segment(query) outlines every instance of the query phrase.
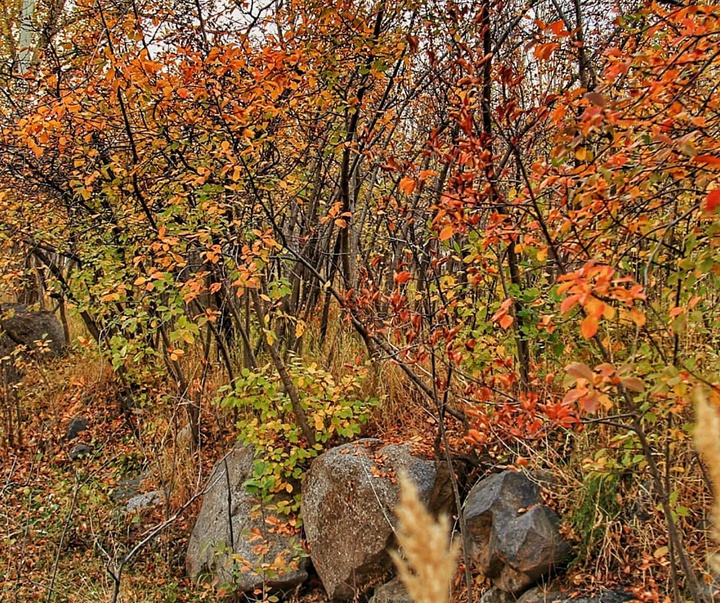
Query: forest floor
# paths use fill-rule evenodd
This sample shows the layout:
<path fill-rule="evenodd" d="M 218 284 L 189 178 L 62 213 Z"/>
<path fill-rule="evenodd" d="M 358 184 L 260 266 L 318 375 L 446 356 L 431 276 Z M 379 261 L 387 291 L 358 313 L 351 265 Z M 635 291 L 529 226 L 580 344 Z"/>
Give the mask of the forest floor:
<path fill-rule="evenodd" d="M 176 409 L 150 405 L 122 413 L 112 371 L 87 349 L 82 349 L 26 375 L 18 391 L 23 419 L 20 442 L 11 449 L 3 449 L 0 467 L 0 601 L 35 601 L 79 603 L 113 600 L 115 577 L 122 566 L 119 600 L 126 602 L 216 601 L 212 588 L 192 585 L 184 573 L 185 546 L 201 501 L 193 499 L 217 459 L 231 447 L 236 437 L 229 413 L 209 406 L 204 415 L 203 446 L 189 455 L 178 441 L 181 422 Z M 599 481 L 581 482 L 558 462 L 558 442 L 538 442 L 534 455 L 513 456 L 517 466 L 549 465 L 559 486 L 551 502 L 564 517 L 564 533 L 581 553 L 558 583 L 569 592 L 587 593 L 617 586 L 628 588 L 644 601 L 665 601 L 670 587 L 668 547 L 661 516 L 650 502 L 643 507 L 644 483 L 610 476 Z M 431 452 L 436 426 L 433 419 L 416 408 L 379 408 L 364 434 L 392 441 L 411 441 Z M 129 495 L 162 490 L 164 503 L 133 511 L 125 509 Z M 689 546 L 700 566 L 708 525 L 700 525 L 691 535 Z M 75 416 L 87 418 L 89 428 L 70 441 L 66 440 L 67 427 Z M 304 600 L 323 599 L 317 580 L 301 593 Z M 73 461 L 69 452 L 82 443 L 91 449 L 88 455 Z M 159 526 L 165 527 L 124 562 L 127 554 Z M 686 498 L 702 497 L 702 486 L 677 494 Z M 462 600 L 467 595 L 458 571 L 456 600 Z M 572 455 L 585 454 L 581 436 L 577 436 Z M 602 454 L 587 457 L 585 465 L 602 463 Z M 488 586 L 476 577 L 478 593 Z M 498 469 L 511 466 L 498 459 Z M 697 509 L 709 502 L 699 498 Z"/>

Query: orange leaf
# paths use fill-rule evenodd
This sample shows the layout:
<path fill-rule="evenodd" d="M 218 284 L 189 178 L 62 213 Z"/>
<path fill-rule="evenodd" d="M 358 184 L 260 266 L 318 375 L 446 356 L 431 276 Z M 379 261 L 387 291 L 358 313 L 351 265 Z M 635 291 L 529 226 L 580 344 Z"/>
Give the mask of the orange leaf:
<path fill-rule="evenodd" d="M 563 20 L 559 19 L 552 23 L 547 26 L 547 29 L 551 31 L 554 35 L 560 35 L 565 29 Z"/>
<path fill-rule="evenodd" d="M 499 319 L 499 323 L 502 328 L 505 329 L 509 328 L 513 323 L 514 322 L 514 318 L 510 315 L 509 314 L 505 314 Z"/>
<path fill-rule="evenodd" d="M 412 194 L 416 186 L 416 183 L 414 179 L 407 177 L 401 179 L 399 185 L 399 189 L 404 192 L 408 195 Z"/>
<path fill-rule="evenodd" d="M 629 311 L 630 318 L 638 327 L 642 327 L 646 322 L 646 315 L 641 311 L 635 308 L 634 308 Z"/>
<path fill-rule="evenodd" d="M 606 101 L 604 97 L 600 93 L 594 92 L 589 92 L 584 95 L 584 98 L 593 104 L 599 107 L 605 107 Z"/>
<path fill-rule="evenodd" d="M 675 318 L 679 315 L 683 313 L 686 309 L 683 307 L 675 307 L 669 311 L 669 314 L 671 318 Z"/>
<path fill-rule="evenodd" d="M 541 44 L 535 45 L 534 53 L 535 57 L 539 60 L 547 60 L 551 55 L 556 48 L 560 45 L 552 41 L 551 43 Z"/>
<path fill-rule="evenodd" d="M 468 432 L 468 437 L 480 442 L 482 442 L 484 439 L 482 435 L 478 430 L 474 429 L 469 429 Z"/>
<path fill-rule="evenodd" d="M 580 388 L 576 388 L 571 390 L 567 392 L 563 399 L 562 404 L 568 404 L 574 402 L 585 395 L 588 390 L 584 386 Z"/>
<path fill-rule="evenodd" d="M 594 390 L 590 392 L 580 400 L 580 405 L 583 410 L 589 413 L 593 413 L 596 411 L 599 398 L 598 392 Z"/>
<path fill-rule="evenodd" d="M 594 376 L 594 372 L 586 364 L 577 362 L 569 365 L 565 369 L 567 373 L 574 377 L 586 379 L 588 381 L 593 381 Z"/>
<path fill-rule="evenodd" d="M 586 339 L 590 339 L 597 333 L 598 329 L 598 319 L 592 315 L 588 315 L 583 321 L 581 325 L 581 332 L 582 336 Z"/>
<path fill-rule="evenodd" d="M 560 308 L 562 313 L 566 312 L 574 306 L 578 301 L 581 295 L 571 295 L 562 302 Z"/>
<path fill-rule="evenodd" d="M 450 239 L 454 235 L 455 231 L 453 225 L 447 225 L 440 231 L 439 236 L 439 241 L 444 241 Z"/>

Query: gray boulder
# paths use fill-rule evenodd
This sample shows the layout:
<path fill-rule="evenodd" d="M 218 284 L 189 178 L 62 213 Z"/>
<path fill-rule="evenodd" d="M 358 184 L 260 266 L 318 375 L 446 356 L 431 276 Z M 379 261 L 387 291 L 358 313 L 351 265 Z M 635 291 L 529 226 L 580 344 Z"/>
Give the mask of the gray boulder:
<path fill-rule="evenodd" d="M 401 470 L 406 471 L 417 486 L 421 497 L 432 510 L 437 511 L 445 489 L 437 486 L 439 472 L 434 462 L 412 456 L 409 446 L 387 445 L 376 439 L 365 439 L 337 447 L 321 455 L 314 460 L 304 480 L 301 512 L 311 559 L 329 598 L 333 600 L 349 600 L 392 572 L 392 563 L 386 550 L 393 545 L 394 508 L 398 500 L 399 490 L 397 477 Z"/>
<path fill-rule="evenodd" d="M 412 599 L 408 593 L 404 585 L 399 579 L 395 578 L 389 582 L 381 585 L 377 587 L 369 603 L 413 603 Z"/>
<path fill-rule="evenodd" d="M 556 586 L 545 584 L 540 584 L 525 591 L 517 600 L 518 603 L 551 603 L 555 602 L 559 603 L 563 596 L 562 592 Z M 507 593 L 508 596 L 514 599 L 513 595 Z"/>
<path fill-rule="evenodd" d="M 141 484 L 144 477 L 142 474 L 137 476 L 124 478 L 120 480 L 115 488 L 111 490 L 110 495 L 111 498 L 115 503 L 125 501 L 133 497 L 141 494 Z"/>
<path fill-rule="evenodd" d="M 516 598 L 510 593 L 495 586 L 492 586 L 481 595 L 480 599 L 480 603 L 516 603 Z"/>
<path fill-rule="evenodd" d="M 473 545 L 471 553 L 477 569 L 502 590 L 516 594 L 523 591 L 568 556 L 571 547 L 561 538 L 559 531 L 559 519 L 553 510 L 542 504 L 538 486 L 520 472 L 507 471 L 483 479 L 474 486 L 466 500 L 464 514 Z"/>
<path fill-rule="evenodd" d="M 18 346 L 25 346 L 30 350 L 37 350 L 41 347 L 53 356 L 61 355 L 67 344 L 62 326 L 52 312 L 42 311 L 30 311 L 25 305 L 19 304 L 2 303 L 0 307 L 0 329 L 2 333 L 0 340 L 0 347 L 4 353 L 8 353 Z M 46 342 L 41 346 L 37 342 Z"/>
<path fill-rule="evenodd" d="M 617 590 L 607 590 L 594 596 L 577 596 L 577 594 L 563 593 L 556 587 L 545 585 L 539 585 L 528 590 L 517 599 L 517 603 L 626 603 L 636 598 L 634 595 L 628 592 Z"/>
<path fill-rule="evenodd" d="M 7 383 L 18 383 L 22 377 L 22 371 L 16 364 L 12 356 L 17 347 L 22 351 L 21 356 L 30 353 L 39 352 L 53 356 L 58 356 L 62 354 L 66 345 L 64 332 L 59 322 L 51 312 L 39 311 L 31 311 L 25 306 L 20 304 L 2 303 L 0 307 L 0 368 Z"/>
<path fill-rule="evenodd" d="M 255 454 L 251 447 L 237 446 L 215 467 L 188 545 L 186 556 L 186 570 L 195 582 L 210 575 L 216 585 L 233 584 L 239 592 L 247 592 L 263 586 L 282 591 L 291 589 L 307 579 L 306 563 L 303 563 L 300 537 L 282 534 L 267 522 L 266 510 L 259 499 L 246 491 L 244 484 L 252 475 Z"/>
<path fill-rule="evenodd" d="M 631 593 L 615 590 L 608 590 L 594 596 L 580 596 L 559 590 L 557 586 L 550 584 L 541 584 L 527 590 L 522 594 L 518 596 L 494 586 L 484 592 L 480 599 L 480 603 L 625 603 L 636 598 Z"/>

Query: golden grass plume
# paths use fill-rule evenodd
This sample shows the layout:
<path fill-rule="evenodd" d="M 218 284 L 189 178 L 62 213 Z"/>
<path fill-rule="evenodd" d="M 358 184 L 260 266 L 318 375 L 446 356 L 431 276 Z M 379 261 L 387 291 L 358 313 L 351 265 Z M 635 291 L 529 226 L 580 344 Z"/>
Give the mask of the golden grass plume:
<path fill-rule="evenodd" d="M 716 494 L 710 513 L 710 517 L 712 526 L 710 535 L 716 544 L 720 545 L 720 495 L 717 494 L 720 490 L 720 412 L 717 407 L 708 400 L 704 392 L 699 387 L 694 394 L 696 405 L 696 424 L 694 436 L 696 448 L 705 458 L 709 474 Z M 716 552 L 709 555 L 708 561 L 711 568 L 715 573 L 720 573 L 720 555 Z"/>
<path fill-rule="evenodd" d="M 399 502 L 395 510 L 398 520 L 397 537 L 402 553 L 398 551 L 391 551 L 391 555 L 398 569 L 398 574 L 414 603 L 450 603 L 451 585 L 455 571 L 458 549 L 457 543 L 450 544 L 450 523 L 448 517 L 441 517 L 437 522 L 419 499 L 417 488 L 406 474 L 400 474 L 401 489 Z"/>

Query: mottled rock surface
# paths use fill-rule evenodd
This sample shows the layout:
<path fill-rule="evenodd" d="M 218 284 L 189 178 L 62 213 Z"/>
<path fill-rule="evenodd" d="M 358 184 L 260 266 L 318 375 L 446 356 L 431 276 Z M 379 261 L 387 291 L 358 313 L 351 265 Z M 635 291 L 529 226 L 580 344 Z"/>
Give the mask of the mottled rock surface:
<path fill-rule="evenodd" d="M 85 444 L 78 444 L 73 447 L 69 453 L 69 456 L 72 461 L 78 461 L 92 454 L 92 448 Z"/>
<path fill-rule="evenodd" d="M 377 587 L 369 603 L 413 603 L 412 598 L 411 598 L 402 582 L 396 578 L 387 583 L 381 585 Z"/>
<path fill-rule="evenodd" d="M 243 485 L 253 474 L 254 452 L 251 447 L 239 446 L 234 449 L 215 467 L 188 545 L 186 556 L 186 568 L 193 581 L 210 576 L 216 585 L 232 584 L 240 591 L 247 592 L 264 585 L 268 588 L 281 590 L 291 589 L 307 579 L 305 565 L 299 554 L 302 550 L 299 537 L 282 534 L 268 523 L 260 500 L 246 491 Z"/>
<path fill-rule="evenodd" d="M 548 572 L 568 555 L 570 548 L 559 534 L 559 519 L 553 510 L 542 503 L 538 486 L 520 472 L 507 471 L 483 479 L 474 486 L 467 498 L 464 511 L 468 529 L 472 538 L 472 555 L 478 569 L 502 590 L 516 594 L 522 592 Z"/>
<path fill-rule="evenodd" d="M 48 352 L 53 355 L 60 355 L 64 351 L 66 344 L 64 332 L 62 326 L 53 313 L 45 311 L 30 311 L 25 305 L 19 304 L 2 303 L 0 307 L 0 329 L 3 333 L 0 337 L 0 347 L 5 353 L 21 345 L 33 350 L 38 349 L 38 342 L 46 342 Z"/>
<path fill-rule="evenodd" d="M 87 430 L 88 426 L 88 420 L 83 417 L 75 417 L 70 421 L 65 437 L 66 440 L 71 440 L 77 438 L 81 432 Z"/>
<path fill-rule="evenodd" d="M 316 458 L 309 469 L 303 484 L 302 517 L 312 561 L 330 600 L 348 600 L 378 580 L 392 572 L 392 564 L 387 551 L 393 543 L 394 508 L 399 497 L 398 474 L 404 470 L 416 484 L 421 497 L 431 509 L 437 511 L 446 489 L 438 486 L 439 473 L 435 463 L 413 455 L 409 446 L 387 445 L 376 439 L 365 439 L 337 447 Z"/>
<path fill-rule="evenodd" d="M 126 502 L 126 511 L 131 512 L 141 511 L 145 509 L 159 505 L 163 503 L 165 499 L 164 492 L 157 490 L 134 496 Z"/>

